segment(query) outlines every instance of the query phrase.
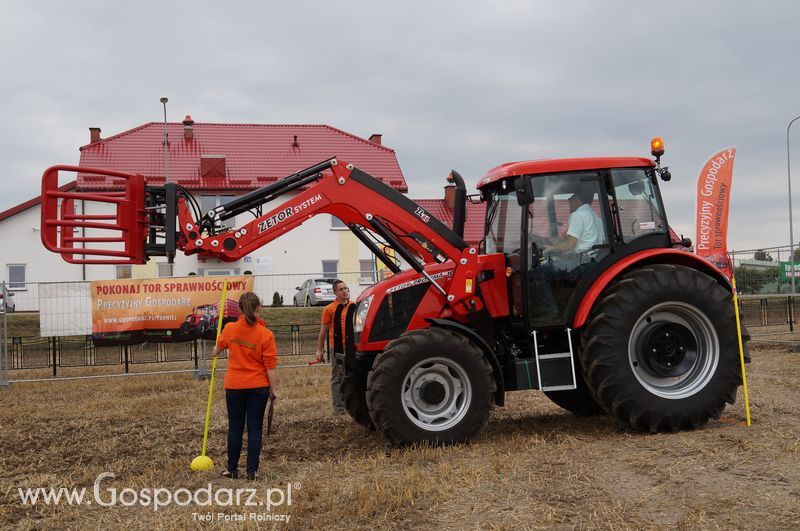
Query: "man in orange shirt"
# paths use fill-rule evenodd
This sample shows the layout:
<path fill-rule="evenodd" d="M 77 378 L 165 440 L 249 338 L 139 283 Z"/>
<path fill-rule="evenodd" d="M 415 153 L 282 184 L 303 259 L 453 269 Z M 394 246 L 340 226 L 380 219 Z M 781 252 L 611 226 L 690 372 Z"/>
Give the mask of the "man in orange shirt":
<path fill-rule="evenodd" d="M 242 314 L 236 322 L 227 323 L 219 336 L 214 351 L 214 355 L 223 350 L 228 349 L 228 368 L 224 381 L 229 422 L 227 442 L 228 446 L 228 466 L 222 473 L 223 477 L 238 478 L 238 464 L 241 452 L 245 423 L 248 431 L 247 478 L 251 480 L 255 479 L 259 464 L 262 442 L 263 419 L 268 398 L 272 398 L 273 402 L 277 400 L 275 371 L 277 364 L 277 349 L 274 335 L 258 316 L 261 305 L 258 297 L 250 291 L 240 296 L 239 305 Z"/>
<path fill-rule="evenodd" d="M 340 392 L 340 387 L 344 363 L 344 355 L 348 347 L 353 348 L 354 336 L 352 327 L 355 304 L 349 300 L 349 288 L 344 281 L 336 279 L 333 284 L 333 289 L 336 299 L 323 309 L 320 331 L 316 351 L 317 361 L 324 361 L 324 353 L 325 339 L 328 335 L 330 341 L 332 374 L 331 379 L 331 390 L 333 409 L 335 413 L 340 414 L 345 413 L 344 400 Z"/>

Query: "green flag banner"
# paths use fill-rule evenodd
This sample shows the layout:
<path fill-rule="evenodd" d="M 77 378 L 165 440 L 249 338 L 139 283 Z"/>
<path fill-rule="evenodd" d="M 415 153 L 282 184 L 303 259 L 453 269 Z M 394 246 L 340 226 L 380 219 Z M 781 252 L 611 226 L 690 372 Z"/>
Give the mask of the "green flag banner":
<path fill-rule="evenodd" d="M 796 262 L 780 262 L 780 278 L 783 280 L 788 280 L 792 278 L 800 278 L 800 263 Z"/>

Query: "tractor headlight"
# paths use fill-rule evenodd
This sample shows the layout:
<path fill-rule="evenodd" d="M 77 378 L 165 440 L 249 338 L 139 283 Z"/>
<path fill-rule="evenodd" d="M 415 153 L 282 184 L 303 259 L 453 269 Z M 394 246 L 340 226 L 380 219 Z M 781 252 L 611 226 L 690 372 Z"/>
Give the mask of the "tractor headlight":
<path fill-rule="evenodd" d="M 373 299 L 374 295 L 370 295 L 364 299 L 359 303 L 355 313 L 354 332 L 359 333 L 363 331 L 364 325 L 370 305 Z"/>

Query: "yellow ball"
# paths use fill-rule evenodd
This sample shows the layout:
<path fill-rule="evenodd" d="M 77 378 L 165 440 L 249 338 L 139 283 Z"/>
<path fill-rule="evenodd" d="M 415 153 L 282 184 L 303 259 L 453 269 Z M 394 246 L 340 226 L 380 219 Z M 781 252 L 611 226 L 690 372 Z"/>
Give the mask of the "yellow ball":
<path fill-rule="evenodd" d="M 192 461 L 190 466 L 192 471 L 208 471 L 213 469 L 213 461 L 209 457 L 201 455 L 202 456 L 198 456 Z"/>

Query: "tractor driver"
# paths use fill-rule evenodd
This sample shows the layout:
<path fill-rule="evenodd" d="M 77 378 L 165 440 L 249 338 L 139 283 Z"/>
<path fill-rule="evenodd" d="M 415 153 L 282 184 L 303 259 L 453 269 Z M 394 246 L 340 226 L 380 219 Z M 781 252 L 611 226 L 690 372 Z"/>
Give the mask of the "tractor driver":
<path fill-rule="evenodd" d="M 605 241 L 602 222 L 592 209 L 591 205 L 595 190 L 583 184 L 568 200 L 570 211 L 567 231 L 565 235 L 556 239 L 552 244 L 542 250 L 542 255 L 549 259 L 541 264 L 537 261 L 530 264 L 531 269 L 529 275 L 532 317 L 534 324 L 559 321 L 561 315 L 560 308 L 553 293 L 554 283 L 561 285 L 566 281 L 579 277 L 582 270 L 595 259 L 599 251 L 593 247 Z"/>
<path fill-rule="evenodd" d="M 564 254 L 568 253 L 578 260 L 567 260 L 574 263 L 573 266 L 578 266 L 582 261 L 580 255 L 584 255 L 590 259 L 594 259 L 599 251 L 593 247 L 605 241 L 602 221 L 594 212 L 591 206 L 595 191 L 584 185 L 575 192 L 568 200 L 570 211 L 567 233 L 559 238 L 551 245 L 542 250 L 544 255 Z M 573 269 L 572 266 L 565 269 Z"/>

